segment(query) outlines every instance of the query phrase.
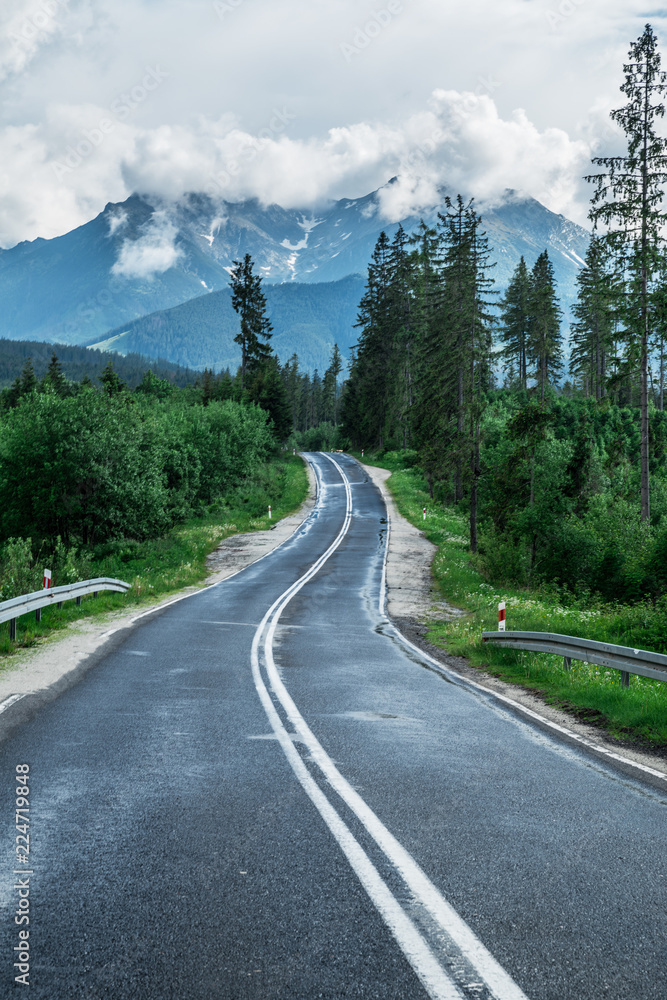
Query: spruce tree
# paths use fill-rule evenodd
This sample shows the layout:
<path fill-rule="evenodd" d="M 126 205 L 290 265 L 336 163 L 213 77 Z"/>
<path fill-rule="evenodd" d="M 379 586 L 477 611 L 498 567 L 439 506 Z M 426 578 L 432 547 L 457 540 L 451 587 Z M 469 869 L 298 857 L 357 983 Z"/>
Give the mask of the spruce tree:
<path fill-rule="evenodd" d="M 433 440 L 438 435 L 435 426 L 438 419 L 433 408 L 433 400 L 439 397 L 438 381 L 436 371 L 441 357 L 440 339 L 435 332 L 437 311 L 441 300 L 442 282 L 437 266 L 439 240 L 437 231 L 421 220 L 419 226 L 409 239 L 413 249 L 410 256 L 411 274 L 411 292 L 413 299 L 411 326 L 414 332 L 413 343 L 410 420 L 411 441 L 418 449 L 427 480 L 430 496 L 433 496 L 433 482 L 440 472 L 440 449 L 434 445 Z"/>
<path fill-rule="evenodd" d="M 561 313 L 557 296 L 553 266 L 546 250 L 537 258 L 531 273 L 531 284 L 529 300 L 529 310 L 531 319 L 528 357 L 535 365 L 533 373 L 540 386 L 540 399 L 544 403 L 546 386 L 554 381 L 562 370 L 562 347 L 560 327 Z"/>
<path fill-rule="evenodd" d="M 241 346 L 242 359 L 241 364 L 241 390 L 245 388 L 249 368 L 269 358 L 271 353 L 268 343 L 271 337 L 272 326 L 266 312 L 266 300 L 261 287 L 261 277 L 253 273 L 254 265 L 250 254 L 246 254 L 243 261 L 234 261 L 230 276 L 230 285 L 232 289 L 232 305 L 240 318 L 240 331 L 233 340 Z"/>
<path fill-rule="evenodd" d="M 608 228 L 605 238 L 616 257 L 619 269 L 626 278 L 625 311 L 628 356 L 637 360 L 640 377 L 641 436 L 640 443 L 641 510 L 643 519 L 650 519 L 649 452 L 649 388 L 648 361 L 651 332 L 650 288 L 660 268 L 662 238 L 664 185 L 667 181 L 667 139 L 657 133 L 657 122 L 665 113 L 663 99 L 667 91 L 667 76 L 661 69 L 661 59 L 651 24 L 646 24 L 643 34 L 630 47 L 628 61 L 624 66 L 625 81 L 620 89 L 628 98 L 627 105 L 611 112 L 611 118 L 621 127 L 627 138 L 627 153 L 622 156 L 594 158 L 592 162 L 603 170 L 586 178 L 595 185 L 590 217 L 596 227 L 601 224 Z"/>
<path fill-rule="evenodd" d="M 311 419 L 312 384 L 310 374 L 307 372 L 300 377 L 300 386 L 297 427 L 301 431 L 306 431 L 312 426 Z"/>
<path fill-rule="evenodd" d="M 389 424 L 391 395 L 393 386 L 392 355 L 393 347 L 390 308 L 390 242 L 384 230 L 377 241 L 369 267 L 366 289 L 361 301 L 356 325 L 361 330 L 357 344 L 355 364 L 350 376 L 356 380 L 360 414 L 363 422 L 359 430 L 361 439 L 367 446 L 376 445 L 383 449 Z"/>
<path fill-rule="evenodd" d="M 501 313 L 500 323 L 502 339 L 505 345 L 500 354 L 506 361 L 508 366 L 515 374 L 521 388 L 525 390 L 527 386 L 528 368 L 527 363 L 531 324 L 530 312 L 531 276 L 522 255 L 503 298 L 500 303 Z"/>
<path fill-rule="evenodd" d="M 578 298 L 572 309 L 576 321 L 572 324 L 572 347 L 570 359 L 570 370 L 573 375 L 579 376 L 586 396 L 591 392 L 596 400 L 602 398 L 606 392 L 606 379 L 607 363 L 615 321 L 615 290 L 613 276 L 608 273 L 606 249 L 602 241 L 594 236 L 591 240 L 586 255 L 585 266 L 577 276 Z"/>
<path fill-rule="evenodd" d="M 48 387 L 63 399 L 68 393 L 68 383 L 56 354 L 53 350 L 51 357 L 50 362 L 42 382 L 42 387 Z"/>
<path fill-rule="evenodd" d="M 486 390 L 490 382 L 491 319 L 487 305 L 490 289 L 488 244 L 472 201 L 465 203 L 460 196 L 454 201 L 446 198 L 447 213 L 440 213 L 436 240 L 432 242 L 426 230 L 421 234 L 426 241 L 428 288 L 426 300 L 426 318 L 419 341 L 418 394 L 415 423 L 419 452 L 432 490 L 432 479 L 448 479 L 453 469 L 453 500 L 461 500 L 467 490 L 470 502 L 470 540 L 474 552 L 477 544 L 477 485 L 480 473 L 479 454 L 481 419 Z"/>
<path fill-rule="evenodd" d="M 269 413 L 272 421 L 275 435 L 278 441 L 284 441 L 291 432 L 292 419 L 284 381 L 278 359 L 274 353 L 260 363 L 255 363 L 250 371 L 249 380 L 246 390 L 247 398 Z"/>
<path fill-rule="evenodd" d="M 35 373 L 32 359 L 29 355 L 25 362 L 22 370 L 20 384 L 20 396 L 28 395 L 38 388 L 38 382 Z"/>
<path fill-rule="evenodd" d="M 201 385 L 201 399 L 203 406 L 207 406 L 215 397 L 215 377 L 212 369 L 205 368 L 202 376 Z"/>
<path fill-rule="evenodd" d="M 315 369 L 310 384 L 309 411 L 309 427 L 316 427 L 322 422 L 322 380 L 317 369 Z"/>
<path fill-rule="evenodd" d="M 119 377 L 114 368 L 113 359 L 110 359 L 98 378 L 102 384 L 103 390 L 107 395 L 112 396 L 119 394 L 126 388 L 125 384 Z"/>
<path fill-rule="evenodd" d="M 342 358 L 337 344 L 334 345 L 329 365 L 324 375 L 322 391 L 323 393 L 323 416 L 324 420 L 330 421 L 336 426 L 338 422 L 338 398 L 339 394 L 338 377 L 342 369 Z"/>
<path fill-rule="evenodd" d="M 389 256 L 389 307 L 390 327 L 388 334 L 392 342 L 391 358 L 393 383 L 390 406 L 392 410 L 391 422 L 402 438 L 403 447 L 407 448 L 412 440 L 412 410 L 414 399 L 414 360 L 415 340 L 417 333 L 415 322 L 413 258 L 409 250 L 409 238 L 400 224 L 391 244 Z"/>

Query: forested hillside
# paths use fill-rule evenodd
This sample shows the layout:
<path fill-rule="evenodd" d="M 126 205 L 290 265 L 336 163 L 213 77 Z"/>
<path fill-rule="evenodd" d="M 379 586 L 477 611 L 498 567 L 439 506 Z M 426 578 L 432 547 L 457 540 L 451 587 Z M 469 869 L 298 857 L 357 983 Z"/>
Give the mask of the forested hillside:
<path fill-rule="evenodd" d="M 153 313 L 110 332 L 106 338 L 95 345 L 102 349 L 124 353 L 131 351 L 151 357 L 166 357 L 193 368 L 235 369 L 240 361 L 240 353 L 234 341 L 239 321 L 233 309 L 230 289 L 226 289 L 200 296 L 173 308 Z M 335 342 L 347 360 L 356 337 L 354 326 L 359 298 L 363 287 L 363 278 L 352 276 L 337 282 L 306 285 L 294 283 L 266 286 L 267 309 L 274 329 L 273 346 L 282 363 L 297 352 L 302 368 L 312 373 L 315 369 L 324 370 Z"/>
<path fill-rule="evenodd" d="M 95 382 L 109 362 L 109 354 L 99 350 L 82 347 L 31 341 L 0 340 L 0 388 L 6 387 L 20 375 L 27 359 L 31 359 L 35 375 L 39 380 L 45 375 L 55 349 L 64 375 L 74 382 L 81 382 L 86 376 Z M 139 384 L 149 364 L 156 375 L 180 387 L 194 382 L 199 373 L 159 358 L 147 357 L 132 352 L 114 359 L 115 368 L 120 378 L 132 389 Z"/>

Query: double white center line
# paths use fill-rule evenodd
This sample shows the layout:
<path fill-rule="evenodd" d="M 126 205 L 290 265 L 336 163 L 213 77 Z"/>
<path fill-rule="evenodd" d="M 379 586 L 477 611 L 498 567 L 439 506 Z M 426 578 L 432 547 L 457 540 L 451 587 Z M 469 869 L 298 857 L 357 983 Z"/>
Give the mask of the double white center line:
<path fill-rule="evenodd" d="M 278 674 L 273 655 L 273 640 L 281 614 L 292 599 L 318 572 L 340 545 L 349 528 L 352 516 L 352 490 L 344 471 L 335 460 L 325 456 L 339 471 L 347 496 L 345 520 L 337 537 L 306 573 L 282 594 L 267 611 L 254 636 L 251 653 L 251 660 L 254 683 L 273 730 L 297 778 L 329 828 L 363 886 L 428 993 L 435 1000 L 462 1000 L 471 996 L 496 1000 L 527 1000 L 526 996 L 446 900 L 415 861 L 338 770 L 305 721 Z M 433 928 L 433 933 L 418 927 L 395 897 L 371 860 L 330 799 L 334 791 L 358 819 L 408 889 L 414 908 L 426 914 Z M 311 772 L 292 741 L 295 733 L 308 750 Z M 279 714 L 278 704 L 295 732 L 288 732 Z M 325 782 L 326 794 L 312 775 L 317 773 Z M 260 651 L 269 687 L 265 684 L 260 667 Z"/>

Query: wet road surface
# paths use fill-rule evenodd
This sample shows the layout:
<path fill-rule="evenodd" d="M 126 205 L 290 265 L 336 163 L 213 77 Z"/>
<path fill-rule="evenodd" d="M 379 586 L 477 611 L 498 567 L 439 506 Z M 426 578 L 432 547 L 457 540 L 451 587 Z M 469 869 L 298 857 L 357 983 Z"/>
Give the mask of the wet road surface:
<path fill-rule="evenodd" d="M 30 996 L 46 1000 L 113 998 L 117 1000 L 308 1000 L 316 998 L 559 1000 L 664 1000 L 667 990 L 665 820 L 666 790 L 630 776 L 518 718 L 487 694 L 438 673 L 403 644 L 386 620 L 382 593 L 387 524 L 383 500 L 358 464 L 344 456 L 311 455 L 320 485 L 318 505 L 292 539 L 247 570 L 148 619 L 73 688 L 39 711 L 0 745 L 2 864 L 0 996 L 14 996 L 20 930 L 28 930 Z M 30 856 L 15 852 L 15 770 L 30 767 Z M 16 910 L 31 922 L 16 924 Z"/>

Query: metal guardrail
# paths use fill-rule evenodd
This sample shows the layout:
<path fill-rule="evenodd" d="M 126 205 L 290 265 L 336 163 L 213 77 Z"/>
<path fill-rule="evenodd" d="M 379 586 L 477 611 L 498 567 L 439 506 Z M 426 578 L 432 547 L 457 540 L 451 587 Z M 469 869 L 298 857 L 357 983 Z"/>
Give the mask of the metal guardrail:
<path fill-rule="evenodd" d="M 500 631 L 483 633 L 483 642 L 492 642 L 496 645 L 522 650 L 549 653 L 563 656 L 566 669 L 570 668 L 573 659 L 619 670 L 623 686 L 628 686 L 630 673 L 667 682 L 667 655 L 613 644 L 564 635 L 538 632 Z"/>
<path fill-rule="evenodd" d="M 10 639 L 16 639 L 16 624 L 18 616 L 35 610 L 37 622 L 41 620 L 41 609 L 54 604 L 60 609 L 65 600 L 75 599 L 79 606 L 82 597 L 92 593 L 95 597 L 100 590 L 127 592 L 132 584 L 113 578 L 96 578 L 69 585 L 40 590 L 5 601 L 0 603 L 0 623 L 10 620 Z"/>

